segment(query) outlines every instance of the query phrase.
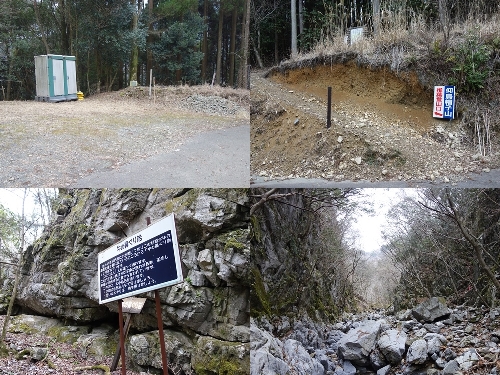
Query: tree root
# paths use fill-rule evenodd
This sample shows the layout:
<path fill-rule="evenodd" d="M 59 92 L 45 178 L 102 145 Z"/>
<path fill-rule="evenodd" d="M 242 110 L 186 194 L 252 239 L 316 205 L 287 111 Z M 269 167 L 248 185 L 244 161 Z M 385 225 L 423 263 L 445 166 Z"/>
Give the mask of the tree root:
<path fill-rule="evenodd" d="M 102 370 L 104 373 L 104 375 L 111 375 L 111 374 L 109 366 L 105 365 L 95 365 L 93 366 L 88 366 L 78 367 L 74 369 L 75 371 L 94 370 Z"/>

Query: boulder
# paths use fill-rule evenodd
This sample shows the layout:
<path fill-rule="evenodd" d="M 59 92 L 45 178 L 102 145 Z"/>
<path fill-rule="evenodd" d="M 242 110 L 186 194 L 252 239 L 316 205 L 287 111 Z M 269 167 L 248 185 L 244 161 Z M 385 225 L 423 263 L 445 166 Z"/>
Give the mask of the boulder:
<path fill-rule="evenodd" d="M 287 339 L 284 344 L 284 358 L 287 363 L 290 367 L 294 369 L 294 373 L 298 375 L 324 375 L 325 370 L 322 364 L 314 358 L 310 356 L 302 345 L 298 341 L 291 339 Z"/>
<path fill-rule="evenodd" d="M 419 305 L 412 310 L 413 316 L 418 320 L 422 320 L 429 323 L 436 321 L 440 319 L 445 319 L 450 316 L 451 312 L 446 305 L 444 299 L 436 297 L 432 297 Z"/>
<path fill-rule="evenodd" d="M 467 370 L 471 368 L 479 359 L 479 357 L 475 349 L 470 349 L 464 353 L 460 356 L 458 356 L 455 360 L 458 364 L 462 370 Z"/>
<path fill-rule="evenodd" d="M 250 375 L 259 375 L 263 374 L 276 375 L 285 375 L 289 373 L 290 367 L 281 359 L 277 358 L 268 352 L 261 349 L 255 351 L 251 351 L 250 364 Z"/>
<path fill-rule="evenodd" d="M 388 373 L 390 369 L 390 365 L 388 365 L 378 370 L 376 375 L 386 375 Z"/>
<path fill-rule="evenodd" d="M 455 375 L 460 369 L 460 368 L 457 361 L 455 360 L 450 360 L 445 366 L 442 373 L 444 375 Z"/>
<path fill-rule="evenodd" d="M 400 363 L 402 358 L 405 351 L 405 345 L 407 337 L 406 333 L 402 331 L 394 330 L 388 330 L 380 335 L 378 342 L 378 346 L 380 350 L 386 359 L 388 363 L 392 364 L 396 364 Z"/>
<path fill-rule="evenodd" d="M 418 339 L 413 342 L 409 347 L 406 359 L 408 364 L 424 364 L 427 360 L 427 345 L 426 341 L 422 339 Z"/>
<path fill-rule="evenodd" d="M 351 361 L 356 366 L 367 366 L 370 362 L 369 356 L 371 352 L 375 347 L 376 342 L 381 326 L 381 321 L 366 321 L 358 327 L 349 331 L 344 337 L 339 340 L 338 345 L 338 354 L 340 358 Z"/>
<path fill-rule="evenodd" d="M 196 343 L 194 352 L 191 357 L 191 366 L 194 370 L 196 374 L 223 374 L 246 375 L 250 373 L 250 343 L 233 342 L 220 340 L 207 336 L 203 336 L 198 338 Z"/>

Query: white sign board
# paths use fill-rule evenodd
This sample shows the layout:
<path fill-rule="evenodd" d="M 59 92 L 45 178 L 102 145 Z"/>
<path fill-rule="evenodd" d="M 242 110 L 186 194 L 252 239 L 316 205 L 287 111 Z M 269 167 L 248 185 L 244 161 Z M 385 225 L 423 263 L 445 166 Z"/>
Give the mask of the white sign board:
<path fill-rule="evenodd" d="M 356 43 L 358 41 L 362 39 L 363 35 L 363 31 L 364 31 L 363 27 L 357 27 L 359 28 L 354 28 L 350 30 L 350 44 L 352 45 Z"/>
<path fill-rule="evenodd" d="M 434 98 L 433 113 L 433 117 L 437 118 L 448 119 L 454 119 L 455 105 L 455 86 L 434 86 Z"/>
<path fill-rule="evenodd" d="M 174 216 L 172 214 L 152 224 L 143 230 L 124 239 L 98 254 L 99 303 L 102 304 L 179 283 L 183 281 L 181 263 L 176 234 Z"/>

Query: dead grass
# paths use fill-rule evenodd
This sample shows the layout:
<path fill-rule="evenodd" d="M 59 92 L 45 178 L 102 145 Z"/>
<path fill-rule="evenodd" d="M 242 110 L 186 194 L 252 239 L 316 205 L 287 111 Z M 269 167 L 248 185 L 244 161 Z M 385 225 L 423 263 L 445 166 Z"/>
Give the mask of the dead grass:
<path fill-rule="evenodd" d="M 479 12 L 471 15 L 466 21 L 452 25 L 447 35 L 437 23 L 429 24 L 421 17 L 414 17 L 408 25 L 403 11 L 390 13 L 390 19 L 386 19 L 379 35 L 368 35 L 348 46 L 343 36 L 336 32 L 324 35 L 310 52 L 300 54 L 293 60 L 283 62 L 280 66 L 304 67 L 320 63 L 327 64 L 330 60 L 331 64 L 355 60 L 357 64 L 372 68 L 388 68 L 399 76 L 412 72 L 416 74 L 421 85 L 431 91 L 434 85 L 456 84 L 459 94 L 457 101 L 461 124 L 471 143 L 474 143 L 480 153 L 484 155 L 486 150 L 498 151 L 490 144 L 487 148 L 482 142 L 486 136 L 485 131 L 477 135 L 477 129 L 488 129 L 488 139 L 498 144 L 496 133 L 500 132 L 500 12 L 487 18 Z M 478 44 L 486 47 L 489 52 L 489 61 L 481 68 L 488 74 L 483 84 L 479 83 L 472 89 L 463 82 L 463 74 L 457 73 L 457 67 L 464 66 L 459 51 L 467 47 L 471 37 L 475 38 Z M 487 121 L 482 114 L 487 112 Z M 348 56 L 339 60 L 339 56 Z"/>

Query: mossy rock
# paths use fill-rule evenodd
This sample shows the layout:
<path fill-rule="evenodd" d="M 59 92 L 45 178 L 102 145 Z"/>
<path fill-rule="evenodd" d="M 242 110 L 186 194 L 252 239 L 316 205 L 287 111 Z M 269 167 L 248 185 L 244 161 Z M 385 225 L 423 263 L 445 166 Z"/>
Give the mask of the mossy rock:
<path fill-rule="evenodd" d="M 46 334 L 51 337 L 55 338 L 59 342 L 72 344 L 76 342 L 81 335 L 87 334 L 89 330 L 89 326 L 55 326 L 48 329 Z"/>
<path fill-rule="evenodd" d="M 200 337 L 198 340 L 195 353 L 192 357 L 192 367 L 195 371 L 197 375 L 245 375 L 250 373 L 249 343 L 242 343 L 223 341 L 208 337 Z"/>
<path fill-rule="evenodd" d="M 56 319 L 38 316 L 30 315 L 20 315 L 13 317 L 9 326 L 9 332 L 14 333 L 24 333 L 28 334 L 41 333 L 47 334 L 48 330 L 58 326 L 62 328 L 62 323 Z"/>

